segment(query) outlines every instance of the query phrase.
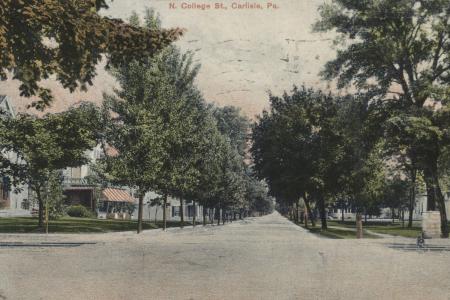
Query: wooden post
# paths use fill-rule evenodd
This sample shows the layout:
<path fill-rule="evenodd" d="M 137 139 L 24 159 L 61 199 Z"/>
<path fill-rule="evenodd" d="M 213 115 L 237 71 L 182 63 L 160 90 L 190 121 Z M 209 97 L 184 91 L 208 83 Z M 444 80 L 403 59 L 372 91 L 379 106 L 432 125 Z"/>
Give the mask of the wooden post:
<path fill-rule="evenodd" d="M 194 200 L 193 203 L 193 212 L 194 210 L 193 214 L 194 212 L 193 217 L 193 227 L 197 226 L 196 225 L 196 204 Z"/>
<path fill-rule="evenodd" d="M 357 239 L 359 239 L 363 238 L 363 234 L 362 219 L 362 215 L 359 213 L 357 213 L 356 218 L 356 230 L 357 228 L 356 235 Z"/>
<path fill-rule="evenodd" d="M 144 193 L 140 191 L 139 190 L 139 195 L 138 212 L 138 221 L 137 232 L 138 234 L 142 232 L 143 226 L 143 203 Z"/>

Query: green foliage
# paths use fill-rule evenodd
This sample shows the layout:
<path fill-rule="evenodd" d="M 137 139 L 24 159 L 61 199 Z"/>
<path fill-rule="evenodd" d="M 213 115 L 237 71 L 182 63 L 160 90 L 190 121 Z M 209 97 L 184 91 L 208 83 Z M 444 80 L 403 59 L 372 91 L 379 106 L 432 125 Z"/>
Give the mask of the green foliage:
<path fill-rule="evenodd" d="M 187 77 L 180 78 L 173 70 L 174 64 L 186 71 L 190 69 L 190 60 L 187 55 L 182 55 L 174 48 L 169 48 L 160 55 L 148 61 L 145 66 L 134 62 L 114 72 L 123 89 L 116 91 L 116 96 L 108 95 L 104 100 L 105 116 L 112 112 L 114 117 L 110 122 L 107 129 L 106 142 L 118 151 L 118 155 L 114 157 L 107 157 L 108 172 L 112 177 L 113 181 L 138 188 L 143 194 L 151 189 L 167 193 L 186 193 L 197 181 L 198 171 L 194 167 L 202 158 L 197 152 L 203 120 L 202 101 L 198 94 L 189 90 L 193 80 L 192 72 L 196 72 L 195 68 L 190 70 Z"/>
<path fill-rule="evenodd" d="M 399 95 L 405 103 L 419 107 L 423 106 L 427 98 L 442 94 L 434 92 L 449 83 L 450 79 L 448 72 L 450 64 L 449 56 L 450 42 L 450 28 L 448 21 L 450 12 L 445 1 L 439 0 L 422 1 L 418 0 L 372 0 L 366 1 L 350 0 L 335 0 L 330 3 L 322 5 L 320 9 L 321 19 L 314 25 L 317 31 L 335 30 L 339 34 L 336 43 L 341 46 L 338 52 L 337 58 L 327 63 L 323 75 L 329 79 L 339 77 L 339 86 L 343 86 L 353 83 L 361 90 L 370 90 L 374 93 L 383 96 L 387 94 L 394 84 L 400 86 Z"/>
<path fill-rule="evenodd" d="M 213 207 L 221 199 L 223 205 L 233 206 L 243 194 L 239 177 L 234 172 L 237 162 L 229 160 L 234 158 L 234 153 L 227 139 L 218 130 L 217 123 L 194 83 L 199 67 L 193 63 L 193 53 L 181 53 L 176 47 L 168 47 L 155 56 L 145 58 L 145 64 L 133 61 L 114 70 L 114 74 L 121 85 L 121 90 L 117 90 L 114 95 L 106 95 L 104 103 L 104 116 L 107 121 L 105 143 L 117 150 L 118 154 L 114 156 L 107 156 L 100 163 L 108 179 L 116 184 L 127 185 L 136 189 L 141 196 L 151 190 L 161 194 L 193 200 L 205 206 Z M 146 11 L 146 27 L 159 26 L 159 22 L 152 11 Z M 139 22 L 134 15 L 134 22 Z"/>
<path fill-rule="evenodd" d="M 80 218 L 64 217 L 49 223 L 49 232 L 56 233 L 96 233 L 117 232 L 133 230 L 136 226 L 136 220 L 123 220 Z M 0 220 L 0 233 L 30 233 L 41 232 L 41 230 L 36 224 L 35 218 L 26 217 L 8 218 L 1 217 Z M 143 222 L 143 229 L 152 229 L 161 228 L 162 226 L 161 222 L 156 223 L 152 221 L 153 222 Z M 169 227 L 179 227 L 179 221 L 171 221 L 166 225 Z"/>
<path fill-rule="evenodd" d="M 125 212 L 126 212 L 130 215 L 132 215 L 134 212 L 136 208 L 136 204 L 132 203 L 126 203 L 124 208 Z"/>
<path fill-rule="evenodd" d="M 438 174 L 438 161 L 443 148 L 448 147 L 450 141 L 446 138 L 449 118 L 441 118 L 448 112 L 450 73 L 450 26 L 448 22 L 450 15 L 448 1 L 436 0 L 425 1 L 415 0 L 371 0 L 367 1 L 351 0 L 334 0 L 320 6 L 321 20 L 315 24 L 315 31 L 335 31 L 338 35 L 334 43 L 338 46 L 337 57 L 326 64 L 322 74 L 327 79 L 338 78 L 338 87 L 354 86 L 371 100 L 371 105 L 382 106 L 388 101 L 395 109 L 390 113 L 391 118 L 386 118 L 382 127 L 386 127 L 387 145 L 392 155 L 404 155 L 409 161 L 409 169 L 423 171 L 428 193 L 428 208 L 434 210 L 436 201 L 441 212 L 441 223 L 443 235 L 448 236 L 447 218 L 444 199 L 440 189 Z M 443 104 L 443 109 L 436 109 L 436 105 Z"/>
<path fill-rule="evenodd" d="M 294 203 L 305 192 L 324 195 L 334 193 L 338 189 L 341 167 L 345 157 L 343 140 L 339 131 L 334 125 L 337 107 L 336 99 L 329 95 L 304 88 L 295 88 L 290 96 L 286 94 L 281 97 L 271 96 L 271 112 L 264 112 L 253 129 L 253 140 L 252 153 L 255 163 L 255 169 L 260 177 L 266 179 L 273 195 L 280 196 Z"/>
<path fill-rule="evenodd" d="M 392 178 L 388 178 L 386 181 L 384 193 L 384 198 L 386 202 L 386 206 L 391 207 L 400 208 L 406 208 L 409 200 L 408 195 L 409 197 L 409 191 L 410 185 L 408 181 L 397 176 Z"/>
<path fill-rule="evenodd" d="M 66 204 L 66 198 L 64 194 L 63 195 L 64 190 L 62 185 L 63 179 L 60 172 L 56 171 L 51 173 L 45 187 L 43 189 L 42 195 L 43 199 L 46 210 L 48 206 L 49 219 L 54 220 L 61 218 L 65 214 L 67 205 Z"/>
<path fill-rule="evenodd" d="M 220 132 L 224 135 L 228 137 L 232 146 L 237 149 L 237 150 L 240 155 L 244 155 L 245 151 L 247 147 L 248 133 L 250 129 L 250 123 L 248 119 L 240 113 L 240 109 L 233 106 L 226 106 L 224 107 L 217 107 L 213 109 L 213 115 L 217 121 L 217 125 Z"/>
<path fill-rule="evenodd" d="M 294 87 L 291 95 L 285 94 L 281 97 L 270 96 L 271 109 L 269 113 L 265 111 L 253 128 L 253 138 L 252 153 L 255 163 L 255 169 L 259 177 L 266 180 L 273 196 L 285 206 L 291 206 L 303 197 L 305 201 L 315 201 L 320 212 L 323 228 L 326 229 L 326 201 L 333 201 L 336 194 L 342 191 L 343 186 L 342 181 L 348 169 L 345 163 L 349 161 L 346 142 L 337 121 L 339 106 L 342 99 L 310 89 Z"/>
<path fill-rule="evenodd" d="M 94 218 L 95 216 L 95 214 L 87 208 L 81 205 L 75 205 L 68 207 L 66 214 L 71 217 L 88 218 Z"/>
<path fill-rule="evenodd" d="M 264 213 L 271 213 L 274 209 L 273 198 L 268 195 L 268 187 L 262 182 L 251 176 L 248 176 L 246 184 L 246 200 L 249 204 L 249 207 L 251 211 L 259 212 Z"/>
<path fill-rule="evenodd" d="M 20 90 L 22 96 L 30 97 L 36 95 L 41 99 L 31 105 L 43 110 L 52 100 L 51 91 L 41 86 L 40 82 L 54 75 L 61 84 L 72 92 L 79 86 L 84 91 L 96 75 L 96 66 L 103 57 L 107 57 L 107 67 L 116 67 L 141 58 L 153 55 L 179 37 L 183 31 L 177 29 L 165 30 L 153 27 L 147 28 L 128 24 L 119 19 L 113 19 L 99 15 L 100 8 L 107 8 L 106 1 L 102 0 L 70 0 L 66 1 L 52 0 L 26 0 L 22 1 L 6 0 L 0 2 L 0 78 L 5 81 L 10 71 L 14 78 L 21 82 Z"/>
<path fill-rule="evenodd" d="M 148 201 L 148 204 L 153 207 L 154 206 L 159 206 L 163 205 L 163 197 L 156 197 Z"/>
<path fill-rule="evenodd" d="M 100 123 L 99 115 L 95 106 L 91 104 L 82 104 L 77 107 L 72 108 L 65 112 L 57 114 L 48 114 L 41 118 L 21 113 L 17 118 L 0 118 L 0 140 L 4 151 L 15 154 L 16 158 L 4 161 L 0 167 L 2 173 L 12 178 L 12 184 L 16 187 L 27 183 L 31 189 L 35 193 L 41 209 L 43 208 L 45 198 L 44 194 L 51 190 L 49 198 L 55 197 L 55 201 L 60 197 L 51 193 L 57 192 L 54 173 L 68 167 L 75 167 L 87 163 L 86 151 L 92 149 L 96 144 L 99 137 Z M 42 226 L 42 210 L 40 210 L 40 223 Z"/>

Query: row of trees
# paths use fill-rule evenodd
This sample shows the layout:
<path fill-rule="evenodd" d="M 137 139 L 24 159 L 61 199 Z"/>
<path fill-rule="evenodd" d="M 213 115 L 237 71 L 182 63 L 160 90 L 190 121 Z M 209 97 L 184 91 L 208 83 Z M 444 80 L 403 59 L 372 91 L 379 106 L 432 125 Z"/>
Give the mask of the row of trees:
<path fill-rule="evenodd" d="M 144 62 L 132 61 L 115 69 L 113 73 L 121 85 L 121 89 L 115 91 L 115 95 L 106 95 L 103 107 L 105 130 L 104 144 L 117 149 L 117 155 L 107 156 L 100 163 L 101 173 L 109 176 L 106 180 L 134 188 L 139 198 L 139 216 L 138 233 L 142 227 L 143 196 L 150 190 L 158 192 L 163 198 L 163 207 L 166 206 L 168 195 L 180 199 L 182 226 L 184 219 L 184 200 L 190 200 L 207 208 L 236 211 L 249 210 L 252 201 L 260 198 L 249 199 L 246 190 L 262 184 L 251 179 L 244 161 L 249 123 L 247 119 L 241 116 L 238 110 L 231 107 L 219 108 L 207 105 L 193 82 L 200 67 L 193 64 L 192 53 L 182 53 L 174 46 L 169 46 L 155 56 L 145 58 Z M 145 26 L 151 30 L 159 30 L 160 22 L 151 9 L 146 11 Z M 133 15 L 130 22 L 138 25 L 139 19 L 137 15 Z M 164 228 L 166 218 L 164 209 Z M 270 201 L 266 196 L 263 201 Z"/>
<path fill-rule="evenodd" d="M 304 88 L 295 88 L 292 94 L 281 97 L 271 96 L 271 110 L 263 113 L 253 131 L 254 146 L 252 150 L 259 176 L 268 181 L 272 194 L 282 201 L 295 204 L 301 196 L 308 207 L 310 201 L 316 203 L 321 215 L 322 227 L 326 228 L 325 206 L 343 199 L 353 204 L 361 212 L 369 210 L 383 199 L 388 201 L 385 206 L 394 207 L 401 204 L 392 204 L 399 199 L 407 199 L 411 226 L 418 177 L 423 178 L 427 190 L 428 210 L 440 210 L 442 235 L 448 238 L 448 226 L 444 199 L 441 189 L 441 183 L 448 173 L 447 154 L 449 150 L 448 127 L 450 68 L 450 4 L 446 1 L 401 1 L 385 0 L 381 1 L 335 0 L 320 7 L 321 20 L 314 25 L 314 29 L 319 32 L 332 31 L 336 33 L 337 57 L 325 65 L 322 75 L 326 80 L 334 80 L 338 87 L 356 90 L 355 94 L 342 97 L 335 96 Z"/>
<path fill-rule="evenodd" d="M 267 212 L 271 210 L 271 202 L 264 184 L 255 179 L 245 160 L 245 151 L 250 122 L 234 107 L 219 108 L 206 103 L 193 82 L 200 67 L 193 64 L 192 53 L 182 53 L 174 46 L 168 46 L 156 54 L 146 55 L 124 62 L 112 69 L 112 73 L 120 84 L 120 89 L 115 90 L 114 94 L 104 96 L 103 106 L 99 109 L 91 104 L 83 104 L 60 114 L 48 114 L 41 118 L 23 114 L 14 119 L 3 117 L 0 122 L 2 149 L 17 156 L 17 160 L 3 159 L 0 168 L 2 175 L 13 178 L 13 185 L 28 184 L 36 195 L 39 205 L 39 224 L 43 226 L 43 213 L 46 202 L 41 196 L 48 186 L 51 174 L 66 167 L 72 167 L 87 163 L 85 152 L 100 143 L 105 151 L 104 157 L 97 162 L 95 169 L 101 182 L 130 187 L 134 190 L 139 200 L 138 213 L 138 233 L 142 230 L 143 196 L 150 191 L 158 192 L 162 197 L 165 208 L 168 196 L 179 198 L 182 208 L 186 199 L 207 208 L 241 213 L 252 210 Z M 149 9 L 145 16 L 144 31 L 155 32 L 161 31 L 159 19 Z M 132 27 L 141 28 L 138 16 L 134 14 L 129 21 Z M 164 208 L 164 229 L 166 219 Z M 184 216 L 181 216 L 183 226 Z"/>

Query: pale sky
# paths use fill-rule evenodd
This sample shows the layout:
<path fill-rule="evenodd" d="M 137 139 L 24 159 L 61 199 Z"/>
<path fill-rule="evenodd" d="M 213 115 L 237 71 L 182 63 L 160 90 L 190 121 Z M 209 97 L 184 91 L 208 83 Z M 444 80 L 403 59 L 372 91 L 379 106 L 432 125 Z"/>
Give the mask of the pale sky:
<path fill-rule="evenodd" d="M 249 3 L 260 3 L 265 9 L 232 10 L 231 6 L 233 2 L 245 4 L 245 1 L 224 0 L 220 2 L 229 9 L 213 9 L 205 10 L 180 8 L 182 3 L 213 4 L 221 1 L 141 0 L 113 0 L 109 10 L 102 13 L 109 16 L 120 18 L 128 18 L 133 10 L 142 14 L 146 7 L 153 7 L 160 15 L 163 27 L 181 27 L 187 30 L 184 36 L 176 43 L 183 51 L 190 50 L 195 52 L 195 58 L 202 66 L 197 81 L 197 85 L 207 101 L 223 105 L 234 105 L 240 107 L 250 118 L 261 112 L 268 103 L 267 90 L 277 94 L 291 89 L 294 84 L 325 88 L 327 84 L 320 80 L 318 74 L 325 62 L 333 57 L 334 53 L 331 47 L 330 35 L 311 33 L 311 26 L 318 17 L 317 8 L 324 0 L 273 0 L 279 9 L 266 9 L 267 1 L 249 1 Z M 78 92 L 70 95 L 51 83 L 48 85 L 53 89 L 58 100 L 55 104 L 53 110 L 61 110 L 74 101 L 88 100 L 100 103 L 102 91 L 109 91 L 114 83 L 111 77 L 100 69 L 99 74 L 88 93 Z M 17 84 L 7 82 L 0 84 L 0 94 L 6 94 L 12 97 L 21 111 L 28 100 L 18 99 Z M 169 2 L 174 2 L 179 8 L 169 9 Z"/>

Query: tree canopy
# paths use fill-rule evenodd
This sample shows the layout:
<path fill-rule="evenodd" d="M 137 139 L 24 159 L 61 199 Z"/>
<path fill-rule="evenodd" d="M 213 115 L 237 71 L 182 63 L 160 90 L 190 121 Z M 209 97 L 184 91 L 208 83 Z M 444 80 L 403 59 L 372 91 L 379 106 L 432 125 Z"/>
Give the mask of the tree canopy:
<path fill-rule="evenodd" d="M 96 66 L 105 55 L 107 62 L 107 67 L 115 67 L 126 64 L 130 61 L 140 61 L 142 57 L 153 55 L 179 37 L 183 31 L 179 29 L 172 29 L 168 30 L 142 27 L 129 24 L 119 19 L 114 19 L 100 15 L 99 10 L 107 9 L 106 0 L 70 0 L 66 1 L 52 0 L 23 0 L 19 1 L 11 0 L 4 0 L 0 4 L 0 78 L 4 80 L 8 79 L 8 73 L 12 73 L 12 78 L 21 81 L 20 89 L 21 95 L 26 97 L 39 96 L 39 101 L 31 103 L 35 108 L 42 109 L 49 105 L 52 100 L 51 91 L 41 86 L 40 82 L 54 75 L 63 87 L 72 91 L 79 87 L 84 91 L 96 75 Z"/>
<path fill-rule="evenodd" d="M 438 178 L 438 163 L 441 153 L 449 145 L 445 135 L 448 127 L 447 120 L 440 117 L 448 111 L 450 74 L 450 5 L 448 1 L 436 0 L 427 1 L 413 0 L 385 0 L 379 1 L 335 0 L 321 6 L 319 10 L 321 18 L 314 26 L 316 31 L 335 31 L 338 35 L 335 42 L 338 47 L 337 57 L 326 64 L 322 74 L 326 80 L 337 79 L 338 87 L 353 86 L 361 93 L 365 93 L 370 100 L 371 105 L 387 107 L 385 102 L 390 102 L 389 106 L 394 109 L 383 122 L 382 126 L 386 131 L 385 137 L 395 142 L 385 144 L 393 150 L 403 150 L 415 167 L 424 172 L 424 178 L 427 185 L 428 208 L 434 210 L 437 202 L 441 215 L 441 230 L 443 236 L 448 237 L 448 226 L 444 199 Z"/>

